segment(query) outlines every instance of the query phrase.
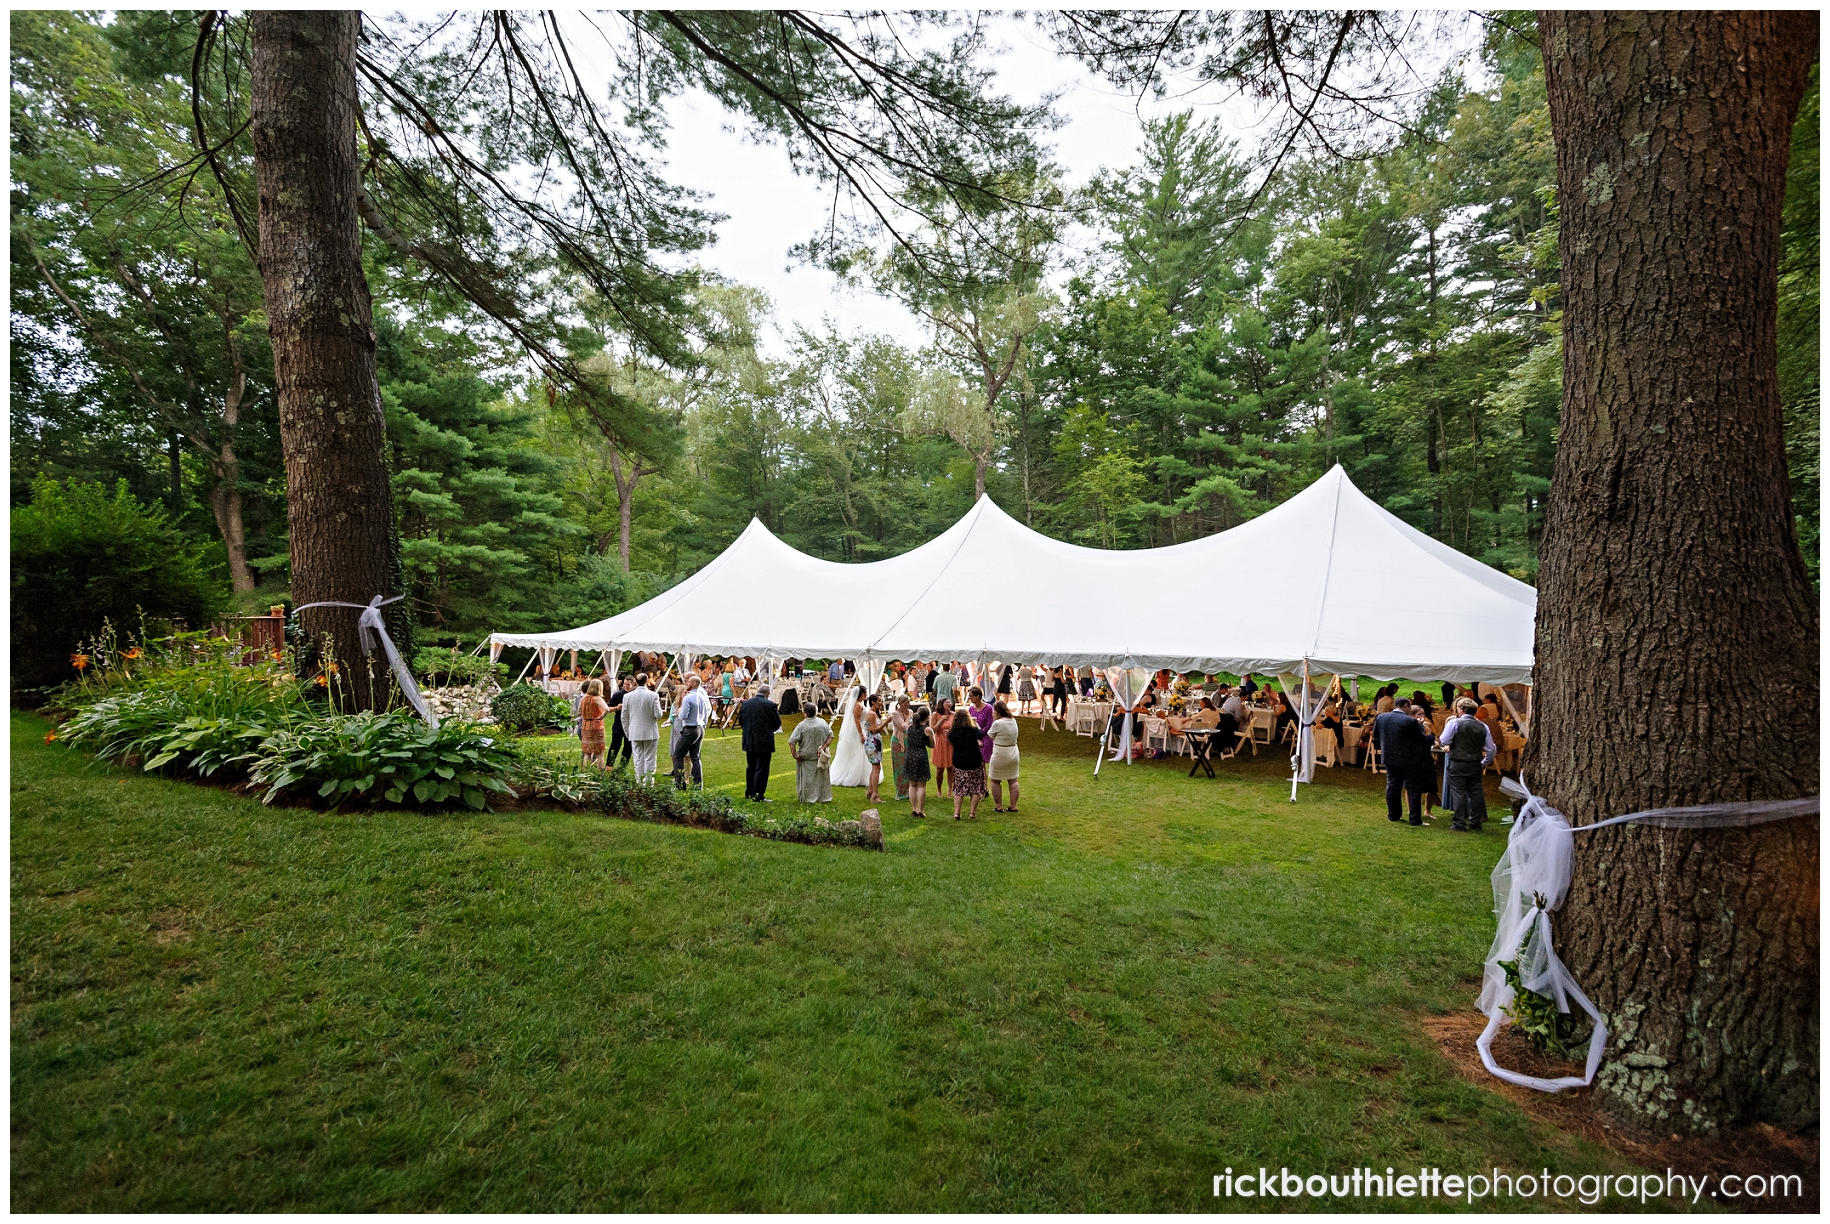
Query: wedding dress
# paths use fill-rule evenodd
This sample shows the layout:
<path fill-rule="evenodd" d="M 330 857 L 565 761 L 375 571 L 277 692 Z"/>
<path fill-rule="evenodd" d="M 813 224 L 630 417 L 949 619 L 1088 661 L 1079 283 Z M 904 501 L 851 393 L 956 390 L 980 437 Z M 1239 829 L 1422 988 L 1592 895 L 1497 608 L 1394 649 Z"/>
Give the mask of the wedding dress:
<path fill-rule="evenodd" d="M 844 695 L 844 717 L 833 752 L 830 774 L 831 784 L 836 787 L 864 787 L 868 785 L 870 766 L 860 735 L 856 711 L 862 699 L 862 685 L 853 685 L 846 689 Z"/>

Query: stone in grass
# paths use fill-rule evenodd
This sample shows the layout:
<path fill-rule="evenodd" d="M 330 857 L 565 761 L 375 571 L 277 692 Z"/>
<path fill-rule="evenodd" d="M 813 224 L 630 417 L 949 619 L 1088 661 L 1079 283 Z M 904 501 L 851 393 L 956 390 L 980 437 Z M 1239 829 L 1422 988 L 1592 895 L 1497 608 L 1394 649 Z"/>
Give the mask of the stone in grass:
<path fill-rule="evenodd" d="M 823 817 L 819 816 L 815 816 L 812 823 L 817 827 L 830 829 L 834 827 L 830 821 Z"/>
<path fill-rule="evenodd" d="M 872 808 L 862 812 L 858 823 L 861 829 L 866 844 L 881 850 L 884 844 L 880 814 L 878 809 Z"/>

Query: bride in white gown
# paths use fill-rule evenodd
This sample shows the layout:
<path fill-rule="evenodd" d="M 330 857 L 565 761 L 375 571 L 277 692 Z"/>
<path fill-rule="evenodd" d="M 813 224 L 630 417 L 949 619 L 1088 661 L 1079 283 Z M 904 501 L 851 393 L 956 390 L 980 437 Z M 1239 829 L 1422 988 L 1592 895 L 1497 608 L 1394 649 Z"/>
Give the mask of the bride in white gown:
<path fill-rule="evenodd" d="M 852 685 L 846 691 L 843 721 L 834 748 L 830 772 L 831 784 L 836 787 L 866 787 L 869 783 L 870 766 L 861 737 L 861 723 L 863 703 L 863 685 Z"/>

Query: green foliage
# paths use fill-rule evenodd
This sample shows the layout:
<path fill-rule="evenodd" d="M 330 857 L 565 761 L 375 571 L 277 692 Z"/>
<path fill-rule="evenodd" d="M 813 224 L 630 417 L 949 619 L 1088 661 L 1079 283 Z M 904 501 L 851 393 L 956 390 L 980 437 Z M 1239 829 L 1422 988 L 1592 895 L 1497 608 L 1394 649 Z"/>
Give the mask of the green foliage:
<path fill-rule="evenodd" d="M 137 671 L 120 664 L 110 669 L 116 676 L 67 686 L 59 696 L 72 713 L 57 734 L 68 743 L 91 750 L 99 759 L 141 763 L 142 770 L 249 779 L 269 804 L 283 794 L 332 803 L 437 805 L 458 800 L 476 810 L 485 807 L 490 793 L 513 793 L 507 782 L 521 762 L 512 742 L 492 739 L 484 728 L 449 721 L 434 729 L 404 710 L 343 715 L 310 698 L 315 686 L 296 679 L 287 656 L 243 665 L 239 645 L 172 638 L 139 651 Z"/>
<path fill-rule="evenodd" d="M 11 523 L 12 643 L 13 683 L 22 687 L 50 685 L 73 676 L 70 658 L 79 643 L 100 633 L 106 621 L 124 625 L 142 618 L 204 627 L 228 606 L 227 586 L 206 571 L 199 546 L 186 540 L 172 527 L 163 509 L 142 505 L 121 482 L 112 492 L 100 484 L 39 478 L 32 485 L 32 504 L 13 510 Z"/>
<path fill-rule="evenodd" d="M 1585 1059 L 1590 1030 L 1587 1018 L 1560 1011 L 1553 1000 L 1529 990 L 1523 986 L 1516 961 L 1500 961 L 1507 984 L 1514 989 L 1514 998 L 1505 1010 L 1512 1022 L 1541 1053 L 1565 1061 L 1581 1062 Z"/>
<path fill-rule="evenodd" d="M 306 687 L 291 675 L 285 662 L 263 661 L 244 667 L 224 651 L 192 661 L 170 660 L 143 668 L 138 676 L 95 692 L 65 692 L 63 699 L 74 711 L 60 731 L 66 741 L 90 749 L 103 760 L 139 760 L 146 771 L 165 769 L 211 777 L 227 765 L 231 774 L 243 774 L 242 755 L 268 734 L 310 719 L 314 708 L 306 700 Z"/>
<path fill-rule="evenodd" d="M 247 757 L 250 783 L 266 788 L 261 801 L 269 803 L 284 792 L 337 806 L 346 803 L 436 806 L 458 799 L 474 810 L 485 810 L 490 793 L 513 794 L 507 779 L 516 773 L 520 759 L 511 741 L 485 735 L 485 728 L 454 722 L 429 727 L 408 710 L 331 714 L 267 735 Z"/>
<path fill-rule="evenodd" d="M 508 674 L 506 665 L 491 661 L 485 654 L 468 654 L 458 647 L 445 648 L 424 647 L 414 655 L 412 671 L 432 687 L 463 686 L 476 685 Z"/>
<path fill-rule="evenodd" d="M 688 826 L 802 844 L 864 847 L 868 844 L 861 830 L 842 828 L 842 823 L 808 813 L 763 814 L 738 806 L 729 795 L 694 788 L 682 792 L 666 784 L 640 785 L 626 765 L 610 770 L 582 764 L 569 758 L 533 759 L 522 768 L 522 778 L 536 796 L 553 799 L 570 807 L 596 811 L 629 819 Z"/>
<path fill-rule="evenodd" d="M 538 445 L 539 420 L 530 406 L 506 398 L 474 370 L 477 353 L 461 336 L 417 321 L 402 322 L 377 311 L 377 360 L 394 470 L 392 481 L 400 527 L 402 564 L 423 624 L 445 629 L 491 629 L 524 610 L 545 608 L 548 592 L 583 529 L 563 515 L 563 504 L 555 489 L 561 465 Z"/>
<path fill-rule="evenodd" d="M 189 92 L 190 44 L 140 40 L 131 28 L 165 15 L 121 13 L 109 25 L 101 14 L 50 11 L 12 14 L 12 179 L 15 501 L 26 475 L 68 473 L 126 479 L 145 500 L 163 499 L 180 528 L 222 544 L 242 530 L 257 555 L 277 551 L 278 500 L 269 484 L 282 473 L 260 278 L 211 174 L 171 173 L 193 162 Z"/>
<path fill-rule="evenodd" d="M 506 688 L 491 701 L 490 712 L 496 723 L 505 729 L 524 732 L 551 727 L 563 728 L 569 722 L 570 712 L 569 704 L 533 684 L 521 682 Z"/>
<path fill-rule="evenodd" d="M 1814 63 L 1793 133 L 1782 224 L 1783 254 L 1778 286 L 1779 380 L 1792 498 L 1799 539 L 1813 584 L 1818 581 L 1821 524 L 1820 303 L 1820 190 L 1819 179 L 1821 107 L 1818 64 Z"/>

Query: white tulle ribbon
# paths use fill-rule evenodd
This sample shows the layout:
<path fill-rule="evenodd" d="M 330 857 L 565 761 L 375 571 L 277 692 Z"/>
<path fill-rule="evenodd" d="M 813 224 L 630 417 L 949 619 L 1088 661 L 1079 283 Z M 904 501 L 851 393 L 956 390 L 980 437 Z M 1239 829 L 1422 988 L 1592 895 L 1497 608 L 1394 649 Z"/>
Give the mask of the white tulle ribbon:
<path fill-rule="evenodd" d="M 1502 777 L 1501 791 L 1524 802 L 1510 833 L 1507 848 L 1492 874 L 1497 922 L 1496 935 L 1485 964 L 1479 1007 L 1489 1020 L 1476 1044 L 1485 1068 L 1502 1080 L 1548 1093 L 1591 1084 L 1605 1052 L 1607 1030 L 1599 1012 L 1554 951 L 1550 913 L 1561 907 L 1571 884 L 1574 834 L 1633 821 L 1675 828 L 1738 827 L 1818 813 L 1819 797 L 1653 809 L 1573 828 L 1562 813 L 1529 791 L 1521 781 Z M 1555 1002 L 1559 1011 L 1568 1014 L 1572 1000 L 1593 1018 L 1585 1075 L 1545 1079 L 1499 1067 L 1491 1052 L 1492 1040 L 1510 1020 L 1506 1010 L 1516 997 L 1499 962 L 1515 960 L 1522 987 Z"/>
<path fill-rule="evenodd" d="M 406 700 L 429 725 L 436 728 L 440 723 L 418 688 L 411 674 L 387 632 L 379 608 L 405 598 L 401 596 L 384 599 L 378 594 L 367 605 L 338 601 L 321 601 L 295 606 L 294 616 L 308 608 L 321 607 L 341 607 L 358 609 L 362 612 L 358 622 L 359 640 L 365 653 L 374 651 L 378 638 L 390 665 L 391 669 Z"/>

